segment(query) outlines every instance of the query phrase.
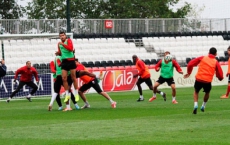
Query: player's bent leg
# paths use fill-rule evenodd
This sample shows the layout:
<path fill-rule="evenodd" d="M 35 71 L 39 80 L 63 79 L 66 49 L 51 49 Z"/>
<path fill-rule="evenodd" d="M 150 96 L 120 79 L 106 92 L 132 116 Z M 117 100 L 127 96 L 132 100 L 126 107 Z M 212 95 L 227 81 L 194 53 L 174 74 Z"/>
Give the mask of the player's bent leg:
<path fill-rule="evenodd" d="M 71 78 L 74 86 L 74 93 L 73 91 L 75 98 L 76 99 L 74 100 L 79 101 L 78 89 L 78 85 L 76 77 L 76 69 L 72 69 L 70 70 L 71 74 Z"/>
<path fill-rule="evenodd" d="M 106 99 L 110 101 L 111 105 L 112 108 L 116 108 L 116 105 L 117 103 L 111 99 L 111 97 L 105 92 L 100 92 L 99 94 L 106 98 Z"/>
<path fill-rule="evenodd" d="M 226 94 L 223 95 L 219 98 L 224 99 L 228 99 L 229 97 L 230 87 L 230 83 L 228 83 Z"/>
<path fill-rule="evenodd" d="M 175 84 L 171 84 L 172 94 L 172 103 L 174 104 L 178 104 L 178 102 L 176 100 L 176 89 Z"/>
<path fill-rule="evenodd" d="M 137 102 L 144 101 L 143 92 L 142 94 L 142 89 L 141 84 L 145 81 L 141 78 L 139 78 L 136 84 L 137 85 L 140 96 L 137 100 Z"/>
<path fill-rule="evenodd" d="M 24 82 L 20 81 L 18 86 L 15 91 L 11 93 L 10 97 L 5 101 L 8 103 L 9 103 L 11 99 L 15 96 L 15 93 L 16 95 L 25 84 Z"/>
<path fill-rule="evenodd" d="M 74 105 L 76 110 L 79 110 L 80 108 L 75 100 L 74 94 L 71 92 L 71 99 Z"/>
<path fill-rule="evenodd" d="M 90 105 L 87 100 L 85 95 L 84 94 L 82 90 L 81 92 L 81 87 L 78 92 L 79 95 L 84 102 L 84 106 L 81 107 L 81 109 L 91 108 L 90 107 Z"/>
<path fill-rule="evenodd" d="M 65 90 L 65 97 L 64 102 L 66 103 L 70 98 L 69 88 L 67 79 L 68 73 L 66 70 L 62 69 L 62 76 L 63 86 Z"/>

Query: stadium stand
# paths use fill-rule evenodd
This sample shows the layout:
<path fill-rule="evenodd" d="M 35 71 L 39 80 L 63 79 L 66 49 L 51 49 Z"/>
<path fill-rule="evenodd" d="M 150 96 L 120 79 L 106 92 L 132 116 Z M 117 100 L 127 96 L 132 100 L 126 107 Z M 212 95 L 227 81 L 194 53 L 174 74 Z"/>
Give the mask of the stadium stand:
<path fill-rule="evenodd" d="M 189 61 L 198 56 L 207 54 L 210 47 L 216 47 L 218 51 L 217 60 L 225 64 L 228 58 L 226 50 L 230 43 L 230 32 L 222 31 L 209 31 L 205 32 L 169 32 L 165 33 L 159 32 L 128 34 L 87 34 L 74 35 L 73 43 L 75 48 L 75 55 L 86 67 L 99 70 L 105 69 L 109 69 L 112 67 L 119 69 L 123 69 L 125 67 L 132 68 L 133 64 L 131 59 L 133 54 L 137 54 L 149 67 L 153 67 L 162 58 L 164 51 L 170 51 L 173 56 L 182 66 L 186 66 Z M 26 61 L 30 60 L 35 68 L 42 73 L 49 72 L 49 62 L 54 59 L 59 39 L 50 39 L 45 39 L 4 40 L 5 56 L 8 69 L 10 74 L 20 67 L 24 65 Z"/>

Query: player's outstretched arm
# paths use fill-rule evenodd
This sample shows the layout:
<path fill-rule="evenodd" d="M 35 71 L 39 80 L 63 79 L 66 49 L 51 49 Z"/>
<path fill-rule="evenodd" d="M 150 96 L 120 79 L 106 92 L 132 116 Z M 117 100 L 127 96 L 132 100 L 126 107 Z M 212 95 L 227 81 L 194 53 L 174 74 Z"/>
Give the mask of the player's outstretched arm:
<path fill-rule="evenodd" d="M 176 60 L 172 60 L 173 65 L 176 69 L 178 73 L 183 74 L 183 72 L 180 66 Z"/>
<path fill-rule="evenodd" d="M 162 60 L 160 60 L 155 66 L 155 71 L 159 72 L 157 71 L 159 71 L 161 66 Z"/>
<path fill-rule="evenodd" d="M 216 76 L 221 82 L 223 79 L 223 71 L 219 63 L 217 61 L 216 66 Z"/>

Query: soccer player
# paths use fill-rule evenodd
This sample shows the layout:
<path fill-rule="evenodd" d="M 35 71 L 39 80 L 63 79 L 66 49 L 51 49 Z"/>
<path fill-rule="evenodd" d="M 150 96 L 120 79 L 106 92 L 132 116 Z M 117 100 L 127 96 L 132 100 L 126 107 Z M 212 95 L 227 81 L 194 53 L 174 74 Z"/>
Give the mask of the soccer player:
<path fill-rule="evenodd" d="M 75 59 L 73 45 L 71 39 L 67 39 L 65 32 L 60 32 L 59 35 L 61 42 L 58 43 L 58 51 L 56 54 L 60 55 L 62 60 L 61 66 L 62 72 L 62 76 L 63 84 L 65 91 L 65 98 L 64 102 L 67 102 L 70 98 L 69 88 L 67 80 L 68 72 L 69 70 L 73 83 L 75 89 L 74 92 L 74 94 L 77 102 L 79 99 L 79 97 L 77 93 L 78 85 L 77 87 L 76 72 L 76 65 L 74 59 Z"/>
<path fill-rule="evenodd" d="M 5 76 L 6 74 L 7 68 L 5 64 L 5 62 L 2 58 L 2 61 L 0 63 L 0 80 L 1 82 L 1 78 Z"/>
<path fill-rule="evenodd" d="M 54 62 L 53 60 L 50 64 L 51 73 L 52 72 L 55 79 L 54 84 L 54 93 L 52 95 L 50 103 L 48 107 L 49 112 L 50 111 L 52 110 L 52 106 L 55 99 L 56 99 L 57 102 L 59 106 L 59 109 L 57 110 L 62 110 L 62 105 L 60 99 L 60 95 L 59 95 L 61 87 L 63 84 L 61 73 L 62 73 L 61 66 L 60 68 L 61 62 L 61 56 L 56 56 Z M 75 98 L 71 91 L 71 89 L 69 90 L 71 93 L 71 99 L 74 104 L 76 109 L 80 109 L 80 108 L 75 100 Z M 70 76 L 70 75 L 68 75 L 67 80 L 69 87 L 70 89 L 72 84 L 72 80 Z M 64 110 L 71 110 L 70 106 L 66 106 L 68 107 Z"/>
<path fill-rule="evenodd" d="M 230 86 L 230 57 L 228 60 L 228 71 L 226 75 L 227 78 L 228 76 L 228 84 L 226 94 L 221 96 L 220 98 L 223 99 L 228 99 L 229 98 Z M 230 56 L 230 45 L 227 50 L 228 56 Z"/>
<path fill-rule="evenodd" d="M 84 92 L 92 87 L 96 90 L 98 94 L 102 95 L 104 97 L 108 100 L 110 101 L 111 105 L 112 108 L 116 108 L 116 105 L 117 103 L 111 99 L 111 98 L 107 93 L 102 91 L 98 83 L 98 80 L 94 74 L 92 76 L 88 75 L 84 75 L 83 72 L 87 72 L 85 66 L 78 62 L 78 59 L 76 59 L 77 69 L 76 67 L 77 71 L 76 74 L 77 78 L 80 78 L 84 83 L 80 88 L 78 92 L 80 96 L 84 102 L 85 103 L 83 107 L 81 107 L 82 109 L 89 108 L 90 108 L 90 104 L 88 102 L 84 93 Z M 91 74 L 90 72 L 89 74 Z"/>
<path fill-rule="evenodd" d="M 198 102 L 198 98 L 199 92 L 203 87 L 203 89 L 205 93 L 203 100 L 203 103 L 201 107 L 201 111 L 204 112 L 206 105 L 207 101 L 208 101 L 212 85 L 211 84 L 213 77 L 216 71 L 216 76 L 220 81 L 223 80 L 223 72 L 221 67 L 217 60 L 215 58 L 216 54 L 217 56 L 217 52 L 216 48 L 212 47 L 209 51 L 209 55 L 199 57 L 190 61 L 187 66 L 187 74 L 184 75 L 184 78 L 188 78 L 192 72 L 194 66 L 200 65 L 199 66 L 198 71 L 196 75 L 196 80 L 194 86 L 194 105 L 193 114 L 197 114 Z"/>
<path fill-rule="evenodd" d="M 29 61 L 27 61 L 26 64 L 27 65 L 20 68 L 16 71 L 14 79 L 14 83 L 15 83 L 17 79 L 19 74 L 21 74 L 19 84 L 17 88 L 10 96 L 6 101 L 9 103 L 10 101 L 16 93 L 18 93 L 21 88 L 25 85 L 29 86 L 29 87 L 33 88 L 30 94 L 26 97 L 31 103 L 32 99 L 31 101 L 31 95 L 32 95 L 36 92 L 38 88 L 36 84 L 32 82 L 32 76 L 34 76 L 37 82 L 38 85 L 39 82 L 37 70 L 33 67 L 31 66 L 31 62 Z"/>
<path fill-rule="evenodd" d="M 172 102 L 173 104 L 177 104 L 178 102 L 176 100 L 176 89 L 174 79 L 173 77 L 174 73 L 174 66 L 176 69 L 178 73 L 183 74 L 182 70 L 179 64 L 173 58 L 172 62 L 171 60 L 166 60 L 165 57 L 163 59 L 158 62 L 155 66 L 155 70 L 158 72 L 160 69 L 160 76 L 156 82 L 155 81 L 154 88 L 154 93 L 153 97 L 149 99 L 149 102 L 151 102 L 156 99 L 156 93 L 159 93 L 166 96 L 166 94 L 162 92 L 157 91 L 158 86 L 164 83 L 165 82 L 167 82 L 168 86 L 170 86 L 172 90 Z M 170 55 L 170 53 L 171 52 L 167 51 L 164 53 L 164 57 L 165 56 Z"/>
<path fill-rule="evenodd" d="M 137 100 L 137 102 L 144 101 L 144 97 L 143 96 L 141 84 L 144 82 L 145 82 L 147 86 L 148 84 L 149 89 L 152 90 L 153 90 L 153 87 L 152 82 L 150 78 L 151 76 L 147 66 L 145 64 L 142 60 L 137 57 L 137 55 L 134 55 L 132 56 L 133 62 L 136 66 L 136 67 L 138 70 L 138 74 L 135 74 L 133 77 L 135 78 L 139 76 L 138 80 L 136 84 L 137 85 L 140 96 Z M 165 99 L 165 95 L 163 92 L 162 95 L 165 101 L 166 97 Z"/>

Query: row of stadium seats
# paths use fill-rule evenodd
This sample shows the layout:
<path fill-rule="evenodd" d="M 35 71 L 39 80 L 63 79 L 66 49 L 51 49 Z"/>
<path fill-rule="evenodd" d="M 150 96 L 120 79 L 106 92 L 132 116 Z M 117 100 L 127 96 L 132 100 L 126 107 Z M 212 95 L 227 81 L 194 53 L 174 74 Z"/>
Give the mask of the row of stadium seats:
<path fill-rule="evenodd" d="M 228 37 L 230 35 L 230 31 L 198 31 L 195 31 L 191 32 L 158 32 L 140 33 L 120 33 L 112 34 L 114 33 L 94 34 L 75 34 L 72 36 L 76 39 L 83 38 L 118 38 L 133 39 L 131 38 L 137 39 L 141 39 L 143 37 L 170 37 L 187 36 L 216 36 L 221 35 L 225 37 Z"/>

